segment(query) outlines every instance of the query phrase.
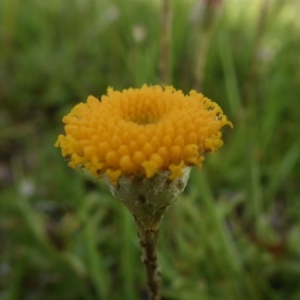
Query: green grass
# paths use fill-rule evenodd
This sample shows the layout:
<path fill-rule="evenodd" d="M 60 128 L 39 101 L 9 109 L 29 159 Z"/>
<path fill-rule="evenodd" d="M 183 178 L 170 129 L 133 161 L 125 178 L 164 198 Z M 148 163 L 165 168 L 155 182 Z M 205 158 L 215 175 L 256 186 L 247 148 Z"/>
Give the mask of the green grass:
<path fill-rule="evenodd" d="M 79 0 L 73 1 L 1 0 L 0 5 L 0 284 L 0 298 L 7 300 L 55 299 L 61 300 L 92 299 L 145 299 L 145 278 L 136 231 L 130 213 L 111 196 L 103 181 L 91 179 L 85 172 L 69 169 L 54 145 L 57 136 L 64 129 L 60 119 L 77 103 L 85 100 L 88 95 L 101 96 L 109 85 L 116 89 L 161 83 L 159 71 L 161 31 L 161 1 L 113 1 Z M 196 87 L 220 105 L 235 127 L 224 129 L 224 147 L 216 154 L 207 156 L 203 170 L 193 170 L 190 181 L 185 191 L 168 211 L 163 220 L 158 250 L 163 277 L 162 291 L 164 300 L 238 300 L 242 299 L 263 300 L 300 299 L 300 187 L 300 108 L 299 104 L 300 86 L 300 43 L 299 0 L 276 1 L 269 5 L 262 1 L 224 0 L 224 8 L 219 15 L 209 10 L 203 15 L 193 1 L 172 1 L 172 24 L 170 57 L 171 83 L 186 92 Z M 134 29 L 146 33 L 140 40 L 134 37 Z"/>

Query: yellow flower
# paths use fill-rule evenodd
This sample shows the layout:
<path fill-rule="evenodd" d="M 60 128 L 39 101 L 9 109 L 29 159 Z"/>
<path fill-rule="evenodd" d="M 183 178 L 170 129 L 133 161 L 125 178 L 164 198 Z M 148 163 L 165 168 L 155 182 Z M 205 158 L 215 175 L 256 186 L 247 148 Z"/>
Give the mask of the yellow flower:
<path fill-rule="evenodd" d="M 62 119 L 65 124 L 65 135 L 60 135 L 55 145 L 61 148 L 63 156 L 70 159 L 69 166 L 74 167 L 81 166 L 87 169 L 96 177 L 106 175 L 112 183 L 116 183 L 117 179 L 122 175 L 141 175 L 148 178 L 153 177 L 157 172 L 169 170 L 171 179 L 176 178 L 182 174 L 182 169 L 186 166 L 201 166 L 204 159 L 203 154 L 207 152 L 213 152 L 223 144 L 221 130 L 224 125 L 232 125 L 217 104 L 193 90 L 187 96 L 170 86 L 165 87 L 144 85 L 139 89 L 126 89 L 121 92 L 108 88 L 107 95 L 102 96 L 100 101 L 93 96 L 89 96 L 86 103 L 81 103 L 75 106 L 69 114 Z"/>

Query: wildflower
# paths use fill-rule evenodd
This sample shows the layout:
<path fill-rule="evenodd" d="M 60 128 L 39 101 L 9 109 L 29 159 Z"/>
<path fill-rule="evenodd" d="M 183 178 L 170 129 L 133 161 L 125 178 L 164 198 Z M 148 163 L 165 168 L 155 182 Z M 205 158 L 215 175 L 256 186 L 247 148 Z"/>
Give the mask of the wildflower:
<path fill-rule="evenodd" d="M 142 259 L 147 271 L 148 286 L 150 299 L 160 299 L 160 270 L 157 262 L 156 247 L 161 219 L 169 206 L 185 188 L 189 177 L 191 166 L 201 167 L 205 152 L 214 152 L 223 145 L 221 130 L 225 124 L 232 126 L 218 105 L 195 91 L 191 91 L 187 96 L 180 91 L 176 91 L 173 87 L 149 86 L 145 85 L 140 89 L 129 89 L 118 92 L 109 87 L 107 95 L 101 97 L 101 102 L 92 96 L 88 97 L 87 102 L 76 105 L 70 113 L 62 119 L 65 124 L 65 135 L 60 135 L 55 145 L 61 147 L 62 155 L 70 160 L 69 165 L 73 167 L 81 166 L 88 170 L 96 177 L 104 177 L 112 194 L 124 204 L 132 214 L 136 224 L 143 253 Z"/>
<path fill-rule="evenodd" d="M 201 167 L 205 152 L 215 152 L 223 143 L 221 137 L 221 128 L 227 124 L 232 126 L 218 105 L 194 90 L 187 95 L 169 86 L 165 87 L 144 85 L 141 89 L 128 89 L 121 92 L 109 88 L 107 95 L 101 97 L 101 101 L 90 95 L 85 104 L 81 103 L 75 106 L 69 114 L 62 119 L 65 124 L 65 135 L 60 135 L 55 145 L 61 147 L 62 155 L 70 159 L 69 166 L 74 167 L 81 166 L 87 169 L 96 177 L 106 175 L 112 184 L 116 184 L 118 179 L 122 175 L 128 176 L 136 174 L 149 178 L 161 171 L 170 171 L 169 178 L 174 179 L 181 176 L 184 167 L 194 165 Z"/>

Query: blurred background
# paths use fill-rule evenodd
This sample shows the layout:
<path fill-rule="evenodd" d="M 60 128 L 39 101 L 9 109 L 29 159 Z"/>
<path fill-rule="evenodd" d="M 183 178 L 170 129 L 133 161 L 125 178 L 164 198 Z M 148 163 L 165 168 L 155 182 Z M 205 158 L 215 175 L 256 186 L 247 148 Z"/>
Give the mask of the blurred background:
<path fill-rule="evenodd" d="M 171 84 L 187 93 L 191 88 L 200 91 L 220 105 L 235 127 L 224 129 L 224 147 L 216 154 L 208 155 L 202 170 L 194 170 L 186 190 L 166 214 L 162 225 L 158 253 L 163 275 L 162 290 L 164 300 L 260 300 L 300 299 L 300 98 L 300 0 L 125 0 L 51 0 L 0 0 L 0 300 L 7 300 L 91 300 L 146 299 L 145 278 L 138 241 L 132 218 L 122 205 L 110 195 L 104 183 L 79 170 L 70 169 L 54 144 L 58 135 L 63 132 L 62 118 L 76 104 L 83 101 L 91 94 L 99 98 L 109 86 L 120 89 L 148 84 Z"/>

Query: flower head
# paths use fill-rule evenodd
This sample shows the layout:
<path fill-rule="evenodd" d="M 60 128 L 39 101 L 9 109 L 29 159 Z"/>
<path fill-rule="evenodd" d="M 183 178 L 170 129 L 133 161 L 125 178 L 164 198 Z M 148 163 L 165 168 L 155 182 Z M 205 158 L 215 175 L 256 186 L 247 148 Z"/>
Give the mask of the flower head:
<path fill-rule="evenodd" d="M 138 89 L 126 89 L 121 92 L 109 88 L 107 94 L 101 97 L 101 101 L 92 96 L 88 97 L 87 102 L 76 105 L 68 115 L 62 119 L 65 124 L 65 135 L 60 135 L 55 145 L 61 147 L 62 155 L 70 159 L 69 166 L 73 167 L 82 166 L 87 169 L 96 177 L 105 175 L 114 185 L 120 176 L 139 175 L 149 179 L 160 171 L 169 171 L 171 180 L 180 177 L 184 167 L 194 165 L 201 167 L 204 153 L 216 151 L 223 144 L 221 130 L 224 125 L 232 125 L 217 104 L 195 91 L 191 91 L 187 96 L 180 91 L 176 91 L 173 87 L 149 86 L 145 85 Z"/>

